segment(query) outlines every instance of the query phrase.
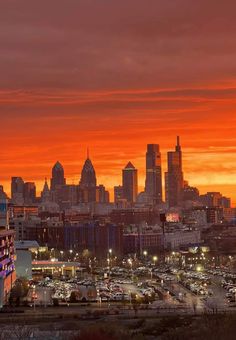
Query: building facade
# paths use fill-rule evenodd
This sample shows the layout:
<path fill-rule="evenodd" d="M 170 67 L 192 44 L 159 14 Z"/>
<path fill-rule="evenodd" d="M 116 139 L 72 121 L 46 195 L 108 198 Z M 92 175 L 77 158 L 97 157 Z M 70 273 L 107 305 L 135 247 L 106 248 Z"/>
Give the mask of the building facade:
<path fill-rule="evenodd" d="M 158 204 L 162 202 L 162 176 L 161 157 L 160 148 L 158 144 L 148 144 L 147 146 L 146 159 L 146 174 L 145 191 L 148 196 L 150 200 L 153 204 Z"/>

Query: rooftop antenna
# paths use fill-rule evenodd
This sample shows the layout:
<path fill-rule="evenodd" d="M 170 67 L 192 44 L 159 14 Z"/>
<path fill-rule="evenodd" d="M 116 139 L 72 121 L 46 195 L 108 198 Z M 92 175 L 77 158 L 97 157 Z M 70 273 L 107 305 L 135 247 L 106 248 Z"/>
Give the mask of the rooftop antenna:
<path fill-rule="evenodd" d="M 181 137 L 177 136 L 177 146 L 180 146 L 180 138 Z"/>
<path fill-rule="evenodd" d="M 180 141 L 180 137 L 178 136 L 177 135 L 177 140 L 176 151 L 181 151 Z"/>
<path fill-rule="evenodd" d="M 89 148 L 87 146 L 87 159 L 89 159 Z"/>

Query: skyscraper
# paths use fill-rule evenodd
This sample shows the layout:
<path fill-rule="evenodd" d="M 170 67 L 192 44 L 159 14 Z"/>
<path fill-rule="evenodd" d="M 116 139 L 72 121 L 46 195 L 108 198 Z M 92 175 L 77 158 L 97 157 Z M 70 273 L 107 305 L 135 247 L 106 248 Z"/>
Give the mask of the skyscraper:
<path fill-rule="evenodd" d="M 24 203 L 27 204 L 31 204 L 35 203 L 36 199 L 36 187 L 34 182 L 25 182 L 24 185 Z"/>
<path fill-rule="evenodd" d="M 45 182 L 44 184 L 43 191 L 41 193 L 41 198 L 42 202 L 46 202 L 50 201 L 50 192 L 49 187 L 47 182 L 47 178 L 45 178 Z"/>
<path fill-rule="evenodd" d="M 23 205 L 24 203 L 24 182 L 22 178 L 20 177 L 12 177 L 11 182 L 11 194 L 12 202 L 15 204 L 19 205 Z"/>
<path fill-rule="evenodd" d="M 60 162 L 57 161 L 53 167 L 52 170 L 51 186 L 50 188 L 51 190 L 55 190 L 58 186 L 61 186 L 66 184 L 66 180 L 64 176 L 64 169 Z"/>
<path fill-rule="evenodd" d="M 96 190 L 97 182 L 95 170 L 91 161 L 88 154 L 88 156 L 86 160 L 82 169 L 80 183 L 79 182 L 80 189 L 82 192 L 82 201 L 85 202 L 96 202 Z"/>
<path fill-rule="evenodd" d="M 137 170 L 131 162 L 129 162 L 123 170 L 122 173 L 122 180 L 123 194 L 123 198 L 127 199 L 128 202 L 133 203 L 135 202 L 137 197 L 138 191 L 138 181 Z"/>
<path fill-rule="evenodd" d="M 158 204 L 162 202 L 162 175 L 161 160 L 161 156 L 160 149 L 158 144 L 148 144 L 147 146 L 146 159 L 146 174 L 145 191 L 146 193 L 150 198 L 153 204 Z"/>
<path fill-rule="evenodd" d="M 168 166 L 168 170 L 165 175 L 165 184 L 166 196 L 166 200 L 168 203 L 169 207 L 179 206 L 181 199 L 181 194 L 183 187 L 184 182 L 183 178 L 182 163 L 182 153 L 180 143 L 180 139 L 178 135 L 177 140 L 177 144 L 175 148 L 175 151 L 168 152 L 167 155 Z"/>

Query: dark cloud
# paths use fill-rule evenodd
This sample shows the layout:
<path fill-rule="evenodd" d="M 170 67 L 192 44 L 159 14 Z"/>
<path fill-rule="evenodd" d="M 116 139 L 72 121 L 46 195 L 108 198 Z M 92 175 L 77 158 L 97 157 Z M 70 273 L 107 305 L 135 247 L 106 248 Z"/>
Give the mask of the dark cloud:
<path fill-rule="evenodd" d="M 1 24 L 0 37 L 1 52 L 0 57 L 1 88 L 71 88 L 84 89 L 158 87 L 188 84 L 194 82 L 211 81 L 231 78 L 236 75 L 235 59 L 236 55 L 235 39 L 236 27 L 235 15 L 236 5 L 235 1 L 191 0 L 162 1 L 158 0 L 122 0 L 118 1 L 104 0 L 43 0 L 39 1 L 25 0 L 0 0 L 0 20 Z"/>

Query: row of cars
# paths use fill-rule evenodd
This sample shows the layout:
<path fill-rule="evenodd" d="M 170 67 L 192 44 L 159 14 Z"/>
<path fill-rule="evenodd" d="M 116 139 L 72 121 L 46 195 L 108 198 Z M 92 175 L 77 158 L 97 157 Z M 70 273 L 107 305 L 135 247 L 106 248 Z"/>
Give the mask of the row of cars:
<path fill-rule="evenodd" d="M 226 280 L 222 280 L 221 285 L 226 291 L 227 291 L 225 296 L 229 303 L 235 303 L 236 288 L 236 284 L 233 284 L 232 281 L 227 282 Z"/>
<path fill-rule="evenodd" d="M 213 275 L 215 276 L 219 276 L 225 279 L 226 280 L 231 280 L 236 281 L 236 274 L 229 271 L 229 270 L 218 269 L 210 270 L 212 269 L 208 270 L 208 273 Z"/>
<path fill-rule="evenodd" d="M 194 294 L 206 297 L 208 296 L 212 296 L 213 295 L 213 291 L 209 288 L 210 283 L 211 285 L 211 280 L 209 276 L 203 273 L 195 272 L 193 271 L 183 272 L 181 283 Z"/>
<path fill-rule="evenodd" d="M 152 294 L 156 294 L 152 287 L 147 287 L 141 283 L 134 284 L 133 282 L 126 279 L 122 280 L 116 280 L 101 280 L 96 282 L 95 284 L 98 295 L 98 298 L 102 301 L 130 301 L 134 298 L 143 298 L 146 296 L 150 297 Z"/>

